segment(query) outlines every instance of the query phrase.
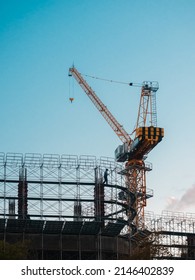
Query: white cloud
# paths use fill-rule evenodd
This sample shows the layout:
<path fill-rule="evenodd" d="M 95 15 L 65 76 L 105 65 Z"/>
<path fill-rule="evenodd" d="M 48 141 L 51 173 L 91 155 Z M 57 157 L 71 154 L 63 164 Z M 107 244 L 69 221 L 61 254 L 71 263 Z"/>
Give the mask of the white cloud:
<path fill-rule="evenodd" d="M 166 210 L 175 211 L 188 211 L 194 207 L 194 212 L 195 210 L 195 184 L 193 184 L 191 188 L 187 189 L 185 193 L 184 193 L 180 199 L 173 197 L 169 197 L 167 200 L 167 205 Z"/>

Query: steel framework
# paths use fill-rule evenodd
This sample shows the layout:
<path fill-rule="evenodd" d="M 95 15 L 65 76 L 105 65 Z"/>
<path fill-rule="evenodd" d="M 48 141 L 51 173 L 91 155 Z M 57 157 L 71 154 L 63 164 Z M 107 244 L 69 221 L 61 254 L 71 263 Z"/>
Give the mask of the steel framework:
<path fill-rule="evenodd" d="M 147 212 L 145 218 L 146 228 L 151 232 L 155 233 L 157 238 L 156 241 L 156 245 L 160 248 L 167 248 L 167 250 L 161 250 L 157 251 L 156 258 L 169 259 L 195 259 L 195 214 L 193 213 L 174 212 L 168 211 L 163 211 L 161 215 L 155 215 L 151 212 Z"/>
<path fill-rule="evenodd" d="M 102 157 L 98 159 L 94 156 L 59 155 L 55 154 L 33 154 L 29 153 L 25 154 L 15 153 L 0 153 L 0 216 L 3 218 L 34 219 L 66 220 L 83 221 L 101 221 L 104 225 L 110 221 L 115 222 L 119 220 L 128 226 L 128 215 L 129 203 L 131 194 L 126 187 L 125 177 L 122 173 L 122 164 L 115 162 L 112 158 Z M 105 169 L 108 169 L 109 175 L 108 184 L 103 184 L 103 176 Z M 123 193 L 123 197 L 119 194 Z"/>
<path fill-rule="evenodd" d="M 75 226 L 80 227 L 76 230 L 81 234 L 92 233 L 97 230 L 103 235 L 115 237 L 119 235 L 128 236 L 132 224 L 128 222 L 130 216 L 137 218 L 132 206 L 139 198 L 140 194 L 143 194 L 143 189 L 136 193 L 128 188 L 129 184 L 126 180 L 127 176 L 126 172 L 136 172 L 132 170 L 128 171 L 122 164 L 115 162 L 112 158 L 102 157 L 98 159 L 94 156 L 85 156 L 46 154 L 42 155 L 40 154 L 0 153 L 0 223 L 0 227 L 4 233 L 9 232 L 31 231 L 40 224 L 40 230 L 45 233 L 50 229 L 51 232 L 59 231 L 67 234 L 68 232 L 75 233 Z M 145 217 L 144 221 L 145 227 L 143 231 L 137 232 L 131 237 L 131 241 L 136 242 L 152 233 L 156 234 L 157 240 L 156 246 L 167 248 L 167 250 L 160 250 L 156 257 L 166 259 L 170 258 L 174 259 L 195 259 L 195 214 L 189 213 L 162 211 L 162 215 L 155 215 L 151 212 L 145 212 Z M 103 176 L 105 169 L 108 169 L 109 175 L 108 184 L 103 184 Z M 151 190 L 147 190 L 145 198 L 150 198 L 153 194 Z M 146 171 L 149 171 L 151 165 L 145 165 Z M 50 224 L 53 220 L 56 224 Z M 56 230 L 57 223 L 60 223 Z M 140 185 L 144 185 L 142 181 Z"/>

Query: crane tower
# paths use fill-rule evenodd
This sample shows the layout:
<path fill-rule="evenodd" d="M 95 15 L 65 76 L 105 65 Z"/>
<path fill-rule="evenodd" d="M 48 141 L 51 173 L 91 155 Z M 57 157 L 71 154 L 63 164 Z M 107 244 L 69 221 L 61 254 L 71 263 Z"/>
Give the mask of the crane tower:
<path fill-rule="evenodd" d="M 128 192 L 127 209 L 127 214 L 129 229 L 132 235 L 138 230 L 144 229 L 144 208 L 146 205 L 147 194 L 146 196 L 146 172 L 151 170 L 151 166 L 145 163 L 146 156 L 162 139 L 164 136 L 164 129 L 157 126 L 156 103 L 156 93 L 159 87 L 157 82 L 150 82 L 146 81 L 139 85 L 137 84 L 129 83 L 130 87 L 135 85 L 141 87 L 141 93 L 136 126 L 133 139 L 126 131 L 123 127 L 115 118 L 112 114 L 99 98 L 75 67 L 69 68 L 69 76 L 73 76 L 84 91 L 120 139 L 123 144 L 118 146 L 115 152 L 115 157 L 116 161 L 124 163 L 124 168 L 121 173 L 125 176 L 125 184 Z"/>

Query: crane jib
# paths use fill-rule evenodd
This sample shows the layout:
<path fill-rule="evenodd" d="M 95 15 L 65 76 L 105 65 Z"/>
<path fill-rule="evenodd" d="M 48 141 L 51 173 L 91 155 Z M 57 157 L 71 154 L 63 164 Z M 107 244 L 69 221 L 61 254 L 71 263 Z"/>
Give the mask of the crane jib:
<path fill-rule="evenodd" d="M 99 98 L 77 70 L 75 67 L 73 67 L 69 69 L 69 76 L 73 76 L 74 77 L 85 92 L 105 119 L 123 143 L 130 142 L 132 141 L 129 135 L 122 126 L 122 125 L 118 123 L 118 122 L 112 114 Z"/>

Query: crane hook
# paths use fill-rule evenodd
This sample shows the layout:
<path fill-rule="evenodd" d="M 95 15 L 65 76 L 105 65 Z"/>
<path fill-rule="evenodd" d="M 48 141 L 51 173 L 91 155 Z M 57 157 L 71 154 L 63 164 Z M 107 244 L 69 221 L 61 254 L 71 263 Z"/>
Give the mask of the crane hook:
<path fill-rule="evenodd" d="M 71 103 L 75 100 L 73 99 L 75 98 L 71 97 L 69 99 Z"/>

